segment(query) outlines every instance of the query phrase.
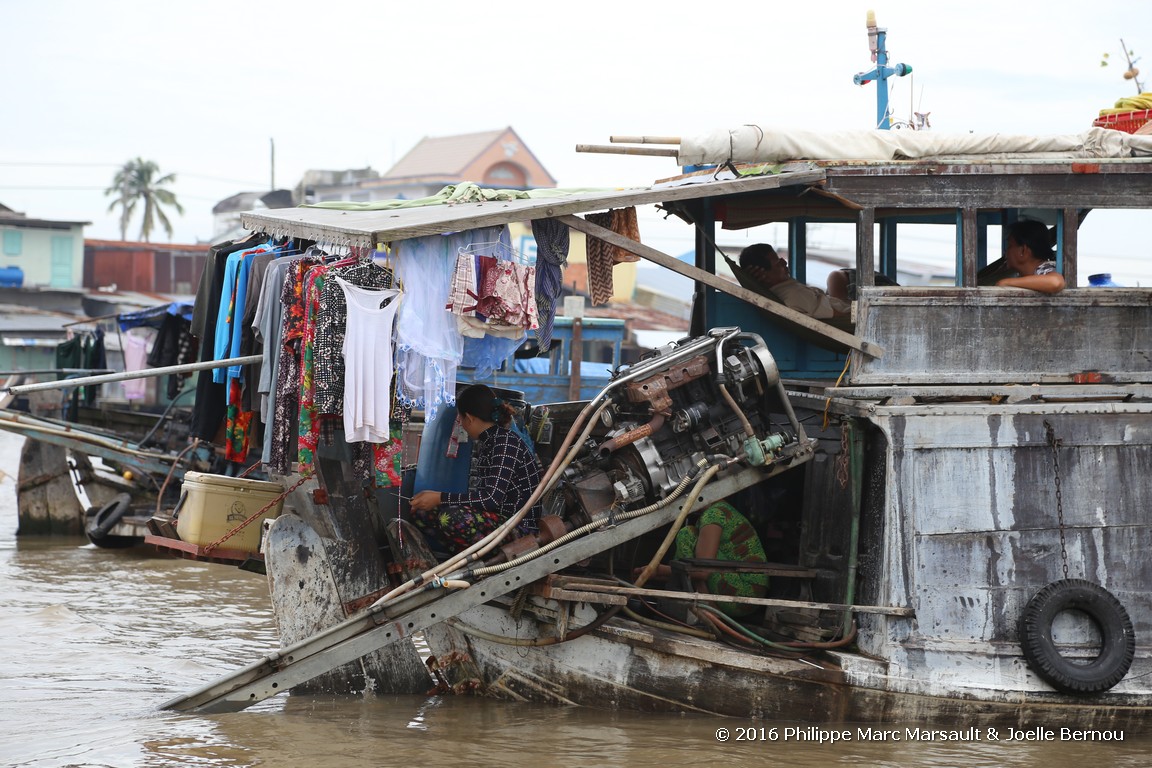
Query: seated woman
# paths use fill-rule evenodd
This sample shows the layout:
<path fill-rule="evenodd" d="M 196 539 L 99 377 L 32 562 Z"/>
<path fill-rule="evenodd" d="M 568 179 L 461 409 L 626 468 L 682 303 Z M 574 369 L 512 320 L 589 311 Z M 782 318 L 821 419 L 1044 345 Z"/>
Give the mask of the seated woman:
<path fill-rule="evenodd" d="M 1051 235 L 1046 225 L 1036 220 L 1019 220 L 1008 226 L 1004 255 L 1005 264 L 1015 272 L 1015 276 L 1002 278 L 996 281 L 996 286 L 1025 288 L 1047 294 L 1059 293 L 1065 286 L 1064 277 L 1057 270 Z"/>
<path fill-rule="evenodd" d="M 741 563 L 766 563 L 765 551 L 755 529 L 748 519 L 726 501 L 718 501 L 700 512 L 695 522 L 685 524 L 676 535 L 674 559 L 720 560 Z M 703 578 L 693 579 L 696 592 L 747 597 L 765 597 L 768 585 L 768 576 L 763 573 L 743 573 L 718 571 Z M 763 608 L 759 606 L 735 603 L 720 603 L 715 607 L 733 618 L 746 617 Z M 669 579 L 672 575 L 671 565 L 661 564 L 653 575 Z"/>
<path fill-rule="evenodd" d="M 411 502 L 414 523 L 424 534 L 433 549 L 443 551 L 461 551 L 492 532 L 521 509 L 539 484 L 542 474 L 540 464 L 523 439 L 509 427 L 514 413 L 513 408 L 498 398 L 488 386 L 474 385 L 462 390 L 456 404 L 460 425 L 475 443 L 472 454 L 467 492 L 453 493 L 427 490 L 416 493 Z M 516 527 L 517 534 L 536 532 L 540 505 L 535 504 Z"/>

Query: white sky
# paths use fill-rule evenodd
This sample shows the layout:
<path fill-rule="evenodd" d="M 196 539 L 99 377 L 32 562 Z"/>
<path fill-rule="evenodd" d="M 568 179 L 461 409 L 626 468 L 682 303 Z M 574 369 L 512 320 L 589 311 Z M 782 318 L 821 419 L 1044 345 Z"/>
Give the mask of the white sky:
<path fill-rule="evenodd" d="M 236 192 L 269 187 L 271 138 L 276 142 L 276 186 L 293 187 L 308 168 L 389 167 L 423 137 L 513 127 L 561 186 L 623 186 L 678 174 L 675 160 L 575 153 L 576 143 L 605 143 L 612 134 L 688 135 L 747 122 L 809 129 L 870 127 L 875 117 L 875 86 L 855 87 L 852 75 L 870 68 L 864 18 L 871 7 L 887 32 L 890 61 L 912 64 L 915 74 L 895 81 L 891 101 L 897 118 L 927 110 L 934 132 L 1074 133 L 1089 127 L 1099 110 L 1137 89 L 1123 78 L 1121 39 L 1143 59 L 1146 88 L 1152 88 L 1152 3 L 1108 0 L 1088 4 L 1063 0 L 934 2 L 891 0 L 792 3 L 715 0 L 707 4 L 443 0 L 428 2 L 325 0 L 201 0 L 181 3 L 123 0 L 0 0 L 0 66 L 5 74 L 0 117 L 0 202 L 32 216 L 92 221 L 87 237 L 118 238 L 118 224 L 103 193 L 118 165 L 138 155 L 179 176 L 174 190 L 187 212 L 174 218 L 176 242 L 207 240 L 212 236 L 211 206 Z M 1124 244 L 1107 246 L 1113 258 L 1134 260 Z M 1107 51 L 1113 65 L 1098 66 Z"/>

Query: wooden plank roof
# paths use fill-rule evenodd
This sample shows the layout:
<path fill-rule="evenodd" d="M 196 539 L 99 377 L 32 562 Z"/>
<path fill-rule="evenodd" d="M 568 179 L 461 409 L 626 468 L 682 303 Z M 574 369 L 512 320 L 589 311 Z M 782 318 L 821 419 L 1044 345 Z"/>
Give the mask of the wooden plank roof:
<path fill-rule="evenodd" d="M 556 194 L 548 197 L 368 211 L 325 208 L 297 208 L 254 211 L 242 214 L 241 223 L 245 228 L 279 237 L 290 236 L 320 242 L 371 248 L 378 243 L 517 222 L 633 206 L 739 194 L 777 189 L 786 186 L 816 184 L 825 178 L 825 171 L 805 165 L 796 169 L 773 174 L 716 180 L 709 177 L 690 177 L 643 187 L 572 192 L 561 190 L 536 190 L 537 195 Z"/>

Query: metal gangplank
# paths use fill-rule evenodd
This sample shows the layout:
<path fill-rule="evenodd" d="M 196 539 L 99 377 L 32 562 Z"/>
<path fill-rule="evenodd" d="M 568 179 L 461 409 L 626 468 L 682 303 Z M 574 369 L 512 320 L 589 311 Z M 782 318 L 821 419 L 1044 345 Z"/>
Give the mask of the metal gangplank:
<path fill-rule="evenodd" d="M 380 606 L 375 606 L 310 638 L 270 654 L 191 693 L 165 702 L 161 708 L 185 712 L 212 713 L 239 711 L 396 642 L 409 642 L 415 633 L 502 596 L 617 545 L 672 522 L 685 503 L 697 510 L 811 458 L 810 450 L 787 463 L 762 467 L 736 466 L 712 480 L 693 497 L 691 489 L 675 502 L 645 515 L 582 536 L 540 556 L 457 590 L 425 588 Z"/>

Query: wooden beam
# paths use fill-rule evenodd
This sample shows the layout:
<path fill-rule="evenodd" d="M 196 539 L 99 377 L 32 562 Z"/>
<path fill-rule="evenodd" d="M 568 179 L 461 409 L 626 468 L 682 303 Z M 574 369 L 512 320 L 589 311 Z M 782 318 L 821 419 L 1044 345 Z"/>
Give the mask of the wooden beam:
<path fill-rule="evenodd" d="M 653 248 L 620 235 L 609 229 L 593 224 L 578 216 L 563 215 L 554 217 L 571 228 L 600 239 L 692 279 L 752 304 L 765 311 L 821 335 L 830 340 L 876 358 L 882 357 L 884 348 L 800 312 L 793 310 L 782 304 L 708 272 L 686 264 Z"/>
<path fill-rule="evenodd" d="M 875 217 L 875 208 L 868 207 L 859 209 L 857 215 L 857 235 L 856 282 L 858 287 L 873 287 L 875 283 L 875 237 L 874 233 Z"/>
<path fill-rule="evenodd" d="M 1062 212 L 1063 216 L 1062 239 L 1063 274 L 1068 288 L 1077 287 L 1078 281 L 1078 228 L 1080 219 L 1078 211 L 1073 208 L 1066 208 Z"/>
<path fill-rule="evenodd" d="M 962 277 L 961 286 L 966 287 L 976 287 L 978 267 L 977 263 L 978 253 L 978 239 L 977 212 L 976 208 L 966 207 L 961 211 L 962 245 Z"/>
<path fill-rule="evenodd" d="M 906 607 L 870 606 L 800 601 L 781 599 L 744 597 L 728 595 L 715 595 L 704 593 L 695 593 L 616 586 L 572 582 L 574 586 L 579 586 L 582 591 L 643 597 L 663 598 L 681 601 L 705 603 L 732 603 L 750 605 L 839 611 L 910 617 L 915 616 L 914 609 Z"/>

